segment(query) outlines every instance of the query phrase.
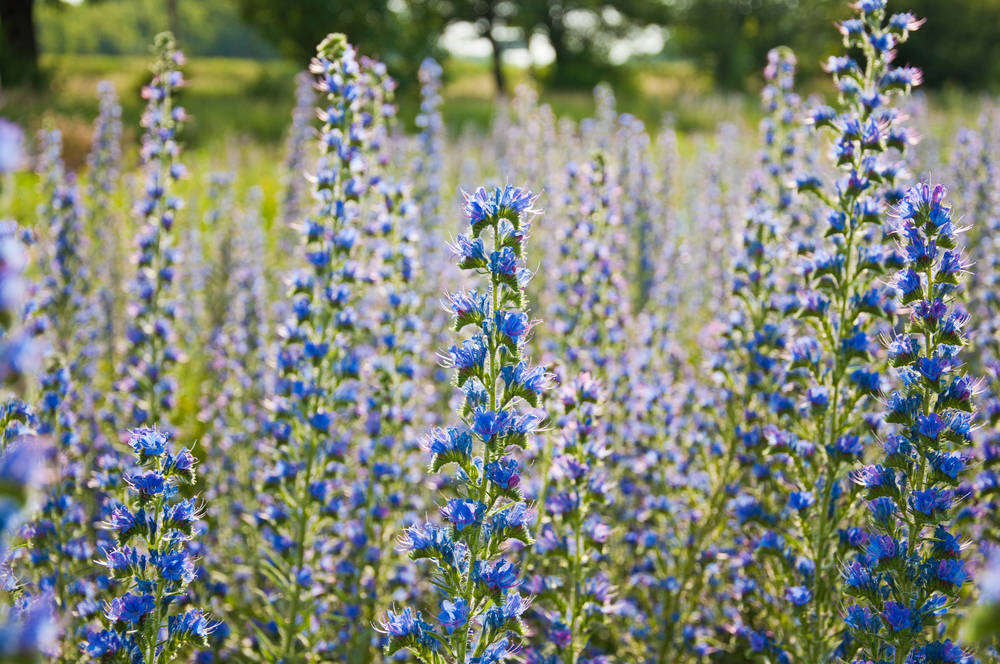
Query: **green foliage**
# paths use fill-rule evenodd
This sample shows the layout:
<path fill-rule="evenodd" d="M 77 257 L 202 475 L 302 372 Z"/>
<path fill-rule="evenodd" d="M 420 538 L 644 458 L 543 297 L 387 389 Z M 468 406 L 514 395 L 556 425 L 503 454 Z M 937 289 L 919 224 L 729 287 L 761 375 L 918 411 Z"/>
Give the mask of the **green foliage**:
<path fill-rule="evenodd" d="M 547 88 L 567 90 L 588 89 L 599 81 L 615 81 L 618 95 L 633 93 L 630 68 L 613 65 L 608 58 L 614 40 L 628 40 L 637 28 L 658 24 L 666 29 L 665 57 L 680 60 L 693 59 L 725 91 L 751 88 L 769 47 L 784 43 L 796 51 L 805 80 L 820 73 L 819 61 L 834 51 L 839 38 L 828 26 L 842 15 L 846 0 L 561 0 L 366 0 L 358 3 L 335 0 L 177 0 L 180 43 L 187 54 L 255 58 L 285 57 L 302 69 L 309 60 L 312 46 L 332 28 L 348 34 L 360 51 L 382 59 L 400 83 L 402 95 L 413 92 L 416 68 L 426 55 L 436 55 L 436 42 L 446 26 L 459 20 L 475 23 L 481 35 L 490 34 L 489 26 L 517 28 L 515 41 L 496 38 L 497 49 L 522 45 L 536 35 L 546 37 L 555 51 L 555 62 L 536 73 Z M 1000 78 L 1000 0 L 917 0 L 890 5 L 890 10 L 910 10 L 928 20 L 929 29 L 900 49 L 899 61 L 921 67 L 929 87 L 952 84 L 973 89 L 997 88 Z M 149 37 L 169 25 L 166 3 L 162 0 L 87 0 L 77 7 L 61 2 L 35 0 L 39 39 L 42 53 L 117 54 L 146 55 Z"/>
<path fill-rule="evenodd" d="M 169 21 L 164 0 L 92 0 L 78 6 L 44 3 L 37 8 L 38 33 L 42 51 L 46 53 L 102 54 L 111 55 L 144 55 L 148 54 L 150 35 L 167 28 Z M 207 55 L 233 57 L 270 58 L 277 54 L 276 50 L 263 38 L 240 21 L 236 9 L 229 0 L 178 0 L 178 42 L 188 56 Z"/>
<path fill-rule="evenodd" d="M 788 45 L 796 52 L 802 72 L 807 76 L 818 74 L 820 57 L 833 50 L 839 39 L 827 27 L 842 14 L 843 0 L 683 0 L 677 3 L 672 38 L 667 45 L 668 54 L 679 57 L 693 57 L 713 74 L 716 83 L 726 90 L 744 90 L 755 79 L 768 50 L 778 44 Z"/>
<path fill-rule="evenodd" d="M 421 60 L 432 53 L 436 39 L 444 27 L 436 4 L 429 2 L 402 2 L 390 0 L 364 0 L 360 2 L 346 2 L 339 0 L 295 0 L 279 2 L 272 0 L 228 0 L 246 23 L 252 26 L 284 56 L 305 66 L 313 55 L 313 47 L 332 29 L 346 34 L 358 51 L 377 58 L 385 63 L 404 89 L 414 81 Z"/>
<path fill-rule="evenodd" d="M 898 61 L 919 67 L 923 72 L 925 85 L 936 87 L 950 84 L 972 89 L 996 89 L 1000 84 L 1000 0 L 943 1 L 939 0 L 908 0 L 905 7 L 919 17 L 927 18 L 926 29 L 918 37 L 900 47 Z"/>
<path fill-rule="evenodd" d="M 547 37 L 555 53 L 555 61 L 547 73 L 546 82 L 555 87 L 566 88 L 589 88 L 603 81 L 612 81 L 622 74 L 621 68 L 613 66 L 609 59 L 610 47 L 615 39 L 627 39 L 636 28 L 651 25 L 667 25 L 670 15 L 665 4 L 657 0 L 632 0 L 628 2 L 600 0 L 524 0 L 516 4 L 517 10 L 510 21 L 523 30 L 527 38 L 536 33 Z M 572 21 L 567 18 L 570 14 L 580 17 L 583 12 L 587 20 Z"/>

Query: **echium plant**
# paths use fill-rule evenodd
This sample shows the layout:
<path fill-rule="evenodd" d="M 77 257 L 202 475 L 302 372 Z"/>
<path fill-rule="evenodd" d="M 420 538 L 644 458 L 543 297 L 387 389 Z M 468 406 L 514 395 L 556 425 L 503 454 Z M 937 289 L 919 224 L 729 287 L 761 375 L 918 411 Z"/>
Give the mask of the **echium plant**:
<path fill-rule="evenodd" d="M 421 64 L 418 74 L 418 79 L 421 85 L 421 98 L 420 111 L 416 119 L 416 125 L 420 129 L 412 171 L 417 181 L 414 196 L 415 202 L 419 206 L 421 218 L 433 229 L 439 222 L 444 161 L 444 125 L 440 109 L 442 101 L 440 92 L 441 86 L 442 68 L 433 58 L 426 58 Z"/>
<path fill-rule="evenodd" d="M 546 655 L 566 664 L 593 660 L 599 654 L 588 648 L 593 636 L 606 626 L 607 615 L 616 609 L 616 590 L 604 566 L 608 563 L 605 548 L 611 535 L 606 506 L 613 483 L 602 465 L 609 452 L 598 421 L 601 398 L 600 385 L 586 371 L 562 386 L 561 397 L 564 415 L 558 422 L 562 435 L 554 450 L 549 472 L 551 477 L 539 516 L 540 527 L 530 574 L 521 588 L 534 595 L 532 621 L 538 624 L 526 659 L 533 662 L 544 662 Z"/>
<path fill-rule="evenodd" d="M 130 431 L 128 443 L 134 454 L 134 467 L 122 476 L 123 500 L 111 512 L 106 525 L 115 535 L 117 546 L 106 550 L 100 563 L 110 578 L 118 580 L 117 595 L 104 605 L 105 630 L 92 630 L 80 645 L 81 651 L 94 661 L 128 664 L 162 664 L 179 660 L 191 647 L 204 643 L 216 626 L 199 608 L 182 607 L 188 587 L 195 579 L 195 561 L 190 549 L 193 530 L 200 516 L 196 497 L 182 497 L 181 488 L 194 485 L 196 460 L 188 448 L 175 450 L 168 435 L 154 428 L 142 428 Z"/>
<path fill-rule="evenodd" d="M 944 637 L 941 616 L 955 604 L 968 577 L 961 555 L 963 544 L 950 523 L 957 503 L 956 489 L 971 458 L 971 431 L 977 382 L 962 371 L 960 355 L 968 316 L 956 302 L 967 266 L 958 243 L 950 207 L 944 203 L 945 188 L 922 183 L 909 189 L 896 210 L 900 220 L 894 232 L 907 260 L 895 279 L 899 300 L 910 315 L 902 334 L 886 339 L 889 359 L 901 384 L 886 399 L 885 421 L 897 425 L 896 433 L 885 437 L 875 463 L 855 472 L 854 481 L 865 491 L 871 534 L 858 555 L 843 569 L 845 592 L 859 601 L 846 609 L 845 621 L 860 646 L 859 661 L 894 662 L 965 662 L 962 649 Z"/>
<path fill-rule="evenodd" d="M 101 314 L 101 343 L 104 347 L 106 370 L 111 375 L 116 367 L 115 343 L 119 333 L 122 296 L 120 284 L 124 283 L 120 218 L 114 205 L 121 165 L 122 108 L 113 84 L 108 81 L 98 83 L 99 113 L 94 124 L 92 147 L 87 159 L 88 171 L 88 222 L 90 235 L 94 240 L 91 247 L 99 289 L 97 293 Z"/>
<path fill-rule="evenodd" d="M 365 291 L 358 324 L 365 327 L 365 342 L 371 345 L 362 364 L 364 399 L 364 434 L 352 445 L 344 514 L 338 523 L 342 559 L 338 562 L 337 591 L 344 601 L 335 611 L 340 623 L 339 639 L 349 651 L 348 662 L 359 664 L 379 659 L 383 645 L 370 627 L 382 598 L 392 593 L 399 598 L 411 590 L 412 562 L 393 555 L 391 543 L 404 513 L 423 509 L 423 502 L 409 491 L 418 469 L 406 459 L 417 445 L 410 426 L 420 410 L 416 401 L 414 360 L 422 322 L 416 314 L 420 300 L 415 288 L 419 274 L 416 243 L 420 236 L 414 229 L 416 208 L 411 200 L 408 182 L 390 170 L 395 107 L 391 100 L 395 84 L 382 63 L 362 57 L 361 64 L 374 132 L 371 143 L 375 163 L 370 180 L 372 195 L 365 248 L 370 250 L 368 274 L 374 285 Z M 400 561 L 406 578 L 398 578 Z"/>
<path fill-rule="evenodd" d="M 92 524 L 100 520 L 93 507 L 96 493 L 88 490 L 85 458 L 89 449 L 87 432 L 95 391 L 90 386 L 92 367 L 87 354 L 93 346 L 87 336 L 96 332 L 89 318 L 91 310 L 86 301 L 86 292 L 89 282 L 84 256 L 85 238 L 81 224 L 83 213 L 77 184 L 73 175 L 66 172 L 61 159 L 61 136 L 57 130 L 45 130 L 40 137 L 45 150 L 41 166 L 45 201 L 39 210 L 46 228 L 40 229 L 47 249 L 45 281 L 35 314 L 45 317 L 50 351 L 39 379 L 38 433 L 51 437 L 48 462 L 58 470 L 34 519 L 21 530 L 27 546 L 16 553 L 26 561 L 25 580 L 31 592 L 50 592 L 59 612 L 69 616 L 72 612 L 71 589 L 88 570 L 94 554 Z"/>
<path fill-rule="evenodd" d="M 176 105 L 175 94 L 185 81 L 178 67 L 185 62 L 170 33 L 161 33 L 155 38 L 152 82 L 143 88 L 142 95 L 148 102 L 141 121 L 145 131 L 142 137 L 141 155 L 145 180 L 143 194 L 136 206 L 136 215 L 144 221 L 139 231 L 135 278 L 130 288 L 130 301 L 127 307 L 127 347 L 119 388 L 131 397 L 127 412 L 118 414 L 137 424 L 158 424 L 173 409 L 174 381 L 168 372 L 178 358 L 174 328 L 175 309 L 169 297 L 174 278 L 177 251 L 173 244 L 175 215 L 182 205 L 182 199 L 173 194 L 174 183 L 186 174 L 185 167 L 177 160 L 181 149 L 176 136 L 187 116 L 182 106 Z"/>
<path fill-rule="evenodd" d="M 292 114 L 292 120 L 286 140 L 283 182 L 284 189 L 281 205 L 281 217 L 288 226 L 302 218 L 303 208 L 307 203 L 307 182 L 303 176 L 309 166 L 308 159 L 311 154 L 309 148 L 313 140 L 316 99 L 313 76 L 308 72 L 301 72 L 296 77 L 295 104 Z"/>
<path fill-rule="evenodd" d="M 568 216 L 570 222 L 562 230 L 558 258 L 563 265 L 555 284 L 552 310 L 557 339 L 547 340 L 553 351 L 562 354 L 571 371 L 608 371 L 609 363 L 619 363 L 625 342 L 625 329 L 629 312 L 628 287 L 621 259 L 614 254 L 613 239 L 619 230 L 616 186 L 608 179 L 608 167 L 603 156 L 597 154 L 580 164 L 573 163 L 569 165 Z"/>
<path fill-rule="evenodd" d="M 319 622 L 333 619 L 333 610 L 327 603 L 338 598 L 331 571 L 324 566 L 326 549 L 338 544 L 326 537 L 333 518 L 339 515 L 342 499 L 338 467 L 343 463 L 350 429 L 346 424 L 356 417 L 359 361 L 356 345 L 358 314 L 353 305 L 359 269 L 352 257 L 360 236 L 358 226 L 369 187 L 371 120 L 355 51 L 342 34 L 331 34 L 319 44 L 310 68 L 324 105 L 317 112 L 323 124 L 319 137 L 320 155 L 314 180 L 318 209 L 300 225 L 309 270 L 294 275 L 291 284 L 291 314 L 279 330 L 281 342 L 277 358 L 277 386 L 270 403 L 273 413 L 270 428 L 274 443 L 272 467 L 263 476 L 263 494 L 274 494 L 256 514 L 269 551 L 263 570 L 269 600 L 263 604 L 257 647 L 270 661 L 305 661 L 323 645 Z"/>
<path fill-rule="evenodd" d="M 504 554 L 510 540 L 530 545 L 528 510 L 520 495 L 520 466 L 510 448 L 522 447 L 543 421 L 536 408 L 549 379 L 542 367 L 531 367 L 524 356 L 525 345 L 533 324 L 528 315 L 524 288 L 531 275 L 524 265 L 526 240 L 535 197 L 523 188 L 509 185 L 489 191 L 483 188 L 468 196 L 465 207 L 472 233 L 458 235 L 454 248 L 459 268 L 476 272 L 488 280 L 486 289 L 456 292 L 448 297 L 456 332 L 470 327 L 472 335 L 443 354 L 447 366 L 454 368 L 457 387 L 464 391 L 460 426 L 431 430 L 425 444 L 432 456 L 429 471 L 435 475 L 454 465 L 454 481 L 442 485 L 441 524 L 427 523 L 407 528 L 398 544 L 413 560 L 427 560 L 435 566 L 431 583 L 441 593 L 431 600 L 436 605 L 436 625 L 424 620 L 421 613 L 410 607 L 388 610 L 378 628 L 388 636 L 387 654 L 406 648 L 423 662 L 434 664 L 488 664 L 505 662 L 519 650 L 522 630 L 521 617 L 530 602 L 517 591 L 521 581 L 517 566 Z M 484 237 L 493 240 L 487 248 Z"/>
<path fill-rule="evenodd" d="M 742 484 L 732 503 L 737 525 L 751 550 L 733 558 L 736 596 L 742 596 L 743 614 L 735 632 L 749 641 L 754 652 L 774 650 L 768 636 L 755 628 L 769 624 L 764 615 L 771 611 L 783 615 L 788 587 L 780 584 L 787 579 L 793 589 L 802 583 L 793 558 L 781 560 L 789 567 L 778 576 L 766 562 L 753 560 L 752 551 L 760 535 L 759 526 L 770 519 L 744 520 L 742 509 L 751 504 L 764 515 L 785 508 L 780 498 L 774 505 L 766 488 L 773 463 L 779 468 L 784 457 L 763 454 L 769 434 L 792 413 L 794 404 L 785 389 L 789 378 L 782 357 L 786 349 L 790 327 L 787 315 L 796 301 L 784 293 L 789 276 L 780 270 L 787 257 L 777 238 L 795 224 L 793 203 L 796 197 L 789 180 L 795 168 L 798 154 L 798 96 L 793 92 L 796 58 L 787 47 L 768 51 L 762 100 L 767 115 L 760 125 L 764 146 L 759 155 L 760 170 L 754 174 L 741 250 L 734 265 L 732 298 L 723 345 L 712 364 L 725 397 L 725 421 L 720 424 L 723 437 L 736 447 L 729 463 L 736 467 L 723 469 L 726 484 Z M 754 484 L 765 487 L 763 491 L 754 491 Z"/>
<path fill-rule="evenodd" d="M 47 317 L 47 324 L 53 328 L 53 347 L 64 356 L 74 350 L 77 325 L 76 315 L 83 307 L 83 287 L 88 281 L 81 248 L 84 240 L 82 225 L 83 211 L 75 175 L 66 171 L 62 161 L 62 136 L 57 129 L 50 129 L 41 131 L 39 138 L 43 148 L 40 162 L 42 195 L 46 199 L 39 207 L 39 215 L 46 227 L 43 232 L 50 245 L 50 255 L 46 257 L 45 294 L 39 306 L 40 313 Z"/>
<path fill-rule="evenodd" d="M 788 650 L 795 661 L 824 662 L 839 656 L 848 645 L 839 615 L 842 597 L 830 580 L 837 574 L 838 558 L 861 533 L 841 530 L 852 522 L 847 473 L 865 451 L 866 439 L 879 423 L 865 404 L 873 404 L 884 380 L 875 337 L 890 325 L 895 312 L 892 287 L 883 283 L 881 275 L 902 265 L 903 256 L 884 244 L 887 231 L 883 209 L 902 197 L 896 182 L 902 172 L 892 153 L 902 153 L 912 140 L 889 105 L 892 94 L 905 94 L 922 79 L 918 69 L 892 67 L 896 46 L 921 24 L 909 13 L 886 16 L 884 0 L 861 0 L 853 6 L 858 15 L 839 24 L 846 48 L 857 48 L 863 57 L 860 63 L 848 56 L 831 56 L 825 68 L 832 73 L 839 93 L 840 111 L 822 106 L 811 113 L 812 126 L 832 129 L 834 156 L 840 175 L 831 193 L 815 174 L 797 177 L 798 190 L 812 193 L 827 207 L 827 240 L 808 253 L 801 269 L 798 311 L 802 332 L 788 344 L 789 368 L 800 372 L 799 389 L 789 395 L 796 399 L 795 417 L 787 428 L 772 432 L 767 441 L 775 454 L 787 454 L 788 473 L 775 473 L 771 486 L 777 503 L 786 505 L 778 516 L 784 521 L 762 537 L 757 547 L 794 562 L 802 582 L 786 589 Z M 762 508 L 752 501 L 740 505 L 742 522 L 761 517 Z M 786 538 L 774 536 L 784 528 Z"/>

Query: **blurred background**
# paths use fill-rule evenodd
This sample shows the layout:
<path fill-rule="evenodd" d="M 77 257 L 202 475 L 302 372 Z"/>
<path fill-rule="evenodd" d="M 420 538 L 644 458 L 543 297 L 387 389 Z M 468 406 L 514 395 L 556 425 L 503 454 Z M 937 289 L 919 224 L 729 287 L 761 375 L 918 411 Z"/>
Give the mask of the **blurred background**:
<path fill-rule="evenodd" d="M 184 137 L 191 147 L 237 136 L 261 144 L 280 143 L 293 105 L 293 75 L 307 65 L 315 44 L 329 31 L 343 31 L 363 52 L 384 60 L 400 84 L 398 103 L 405 123 L 416 113 L 416 69 L 425 56 L 437 57 L 445 66 L 444 117 L 451 132 L 487 126 L 496 110 L 494 99 L 531 80 L 558 115 L 582 117 L 592 112 L 591 86 L 603 80 L 613 85 L 621 108 L 652 122 L 670 112 L 679 131 L 709 130 L 738 103 L 754 114 L 766 50 L 783 43 L 798 53 L 804 92 L 828 89 L 819 62 L 838 47 L 831 23 L 848 15 L 844 0 L 518 0 L 1 0 L 0 5 L 0 112 L 31 130 L 48 121 L 64 129 L 68 161 L 83 157 L 97 105 L 95 83 L 106 78 L 116 83 L 125 107 L 125 125 L 135 127 L 140 109 L 138 91 L 147 77 L 148 48 L 156 32 L 173 29 L 189 59 L 184 104 L 196 119 Z M 927 19 L 927 25 L 901 51 L 897 61 L 922 67 L 933 104 L 960 109 L 974 97 L 1000 90 L 1000 0 L 890 0 L 891 11 L 909 10 Z"/>

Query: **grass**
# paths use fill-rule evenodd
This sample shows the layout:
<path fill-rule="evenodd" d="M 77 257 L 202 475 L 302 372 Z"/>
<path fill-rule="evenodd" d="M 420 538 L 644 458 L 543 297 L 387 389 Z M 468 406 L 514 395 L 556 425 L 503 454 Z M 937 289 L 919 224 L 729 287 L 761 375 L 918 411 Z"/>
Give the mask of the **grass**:
<path fill-rule="evenodd" d="M 279 148 L 289 122 L 293 101 L 296 64 L 278 60 L 256 60 L 229 58 L 194 58 L 184 67 L 188 83 L 180 100 L 193 118 L 183 134 L 188 155 L 204 150 L 209 156 L 225 153 L 234 142 L 261 146 L 268 154 Z M 96 86 L 100 80 L 111 80 L 116 86 L 122 99 L 126 146 L 135 144 L 142 105 L 139 92 L 148 79 L 148 59 L 144 56 L 48 55 L 42 60 L 50 81 L 45 91 L 8 91 L 0 101 L 0 113 L 23 125 L 31 135 L 46 122 L 63 130 L 67 165 L 79 169 L 89 148 L 93 119 L 97 112 Z M 619 110 L 632 113 L 654 127 L 668 114 L 681 134 L 713 131 L 718 122 L 740 118 L 751 127 L 759 116 L 759 103 L 753 95 L 723 95 L 713 90 L 710 80 L 687 61 L 643 61 L 622 69 L 616 84 Z M 487 61 L 453 59 L 446 61 L 443 115 L 449 131 L 456 135 L 470 128 L 480 130 L 488 127 L 496 112 L 494 83 Z M 540 102 L 550 104 L 556 116 L 580 119 L 594 112 L 591 91 L 542 91 Z M 976 104 L 969 94 L 953 90 L 934 95 L 933 110 L 948 123 L 973 124 Z M 402 95 L 398 100 L 403 121 L 411 127 L 419 100 Z M 532 80 L 532 71 L 510 66 L 505 71 L 511 88 Z M 806 81 L 805 90 L 826 89 L 825 81 Z M 134 148 L 125 153 L 135 159 Z"/>
<path fill-rule="evenodd" d="M 237 136 L 267 145 L 281 144 L 293 104 L 295 65 L 286 61 L 225 58 L 192 58 L 184 68 L 188 83 L 180 100 L 194 119 L 185 130 L 185 142 L 189 149 L 216 148 Z M 122 99 L 126 142 L 135 140 L 142 104 L 138 94 L 148 79 L 148 60 L 145 56 L 48 55 L 43 58 L 43 66 L 48 74 L 48 87 L 41 91 L 7 91 L 0 112 L 33 133 L 47 122 L 63 130 L 67 163 L 73 168 L 82 164 L 89 147 L 92 121 L 97 112 L 96 88 L 99 80 L 113 81 Z M 623 70 L 624 91 L 619 93 L 620 108 L 655 124 L 667 110 L 673 113 L 680 130 L 710 129 L 732 109 L 702 102 L 711 94 L 708 80 L 687 63 L 646 63 L 633 70 Z M 447 61 L 443 112 L 447 127 L 456 134 L 469 128 L 480 129 L 487 127 L 495 115 L 495 87 L 487 62 L 455 59 Z M 550 104 L 557 115 L 579 119 L 593 113 L 593 100 L 589 91 L 543 91 L 540 101 Z M 402 119 L 411 124 L 418 107 L 418 99 L 402 96 L 399 100 Z M 510 87 L 531 80 L 531 71 L 510 66 L 506 71 Z"/>

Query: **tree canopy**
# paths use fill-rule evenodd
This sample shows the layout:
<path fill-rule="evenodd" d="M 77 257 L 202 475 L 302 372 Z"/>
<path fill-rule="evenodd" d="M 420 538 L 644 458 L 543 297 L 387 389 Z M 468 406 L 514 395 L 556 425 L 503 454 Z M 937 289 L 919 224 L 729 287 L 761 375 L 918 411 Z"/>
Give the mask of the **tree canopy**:
<path fill-rule="evenodd" d="M 179 27 L 181 44 L 192 54 L 264 57 L 278 54 L 305 65 L 316 43 L 330 31 L 343 31 L 365 53 L 381 58 L 404 85 L 412 80 L 422 58 L 440 54 L 438 40 L 449 25 L 467 21 L 492 45 L 492 71 L 499 89 L 504 90 L 503 51 L 542 37 L 551 45 L 555 60 L 541 71 L 546 84 L 561 87 L 588 87 L 601 80 L 613 80 L 617 73 L 610 57 L 613 44 L 627 42 L 641 27 L 662 26 L 666 44 L 660 57 L 695 60 L 723 89 L 742 90 L 754 81 L 769 48 L 782 43 L 795 49 L 804 74 L 817 73 L 820 60 L 835 50 L 836 33 L 826 28 L 847 14 L 844 0 L 199 0 L 87 0 L 76 6 L 60 0 L 6 0 L 0 4 L 0 81 L 7 85 L 36 79 L 39 36 L 43 49 L 78 52 L 144 52 L 152 35 L 168 27 Z M 1000 88 L 1000 0 L 899 0 L 898 9 L 908 9 L 928 20 L 928 26 L 900 49 L 899 60 L 923 68 L 928 88 L 949 84 L 975 89 Z"/>

